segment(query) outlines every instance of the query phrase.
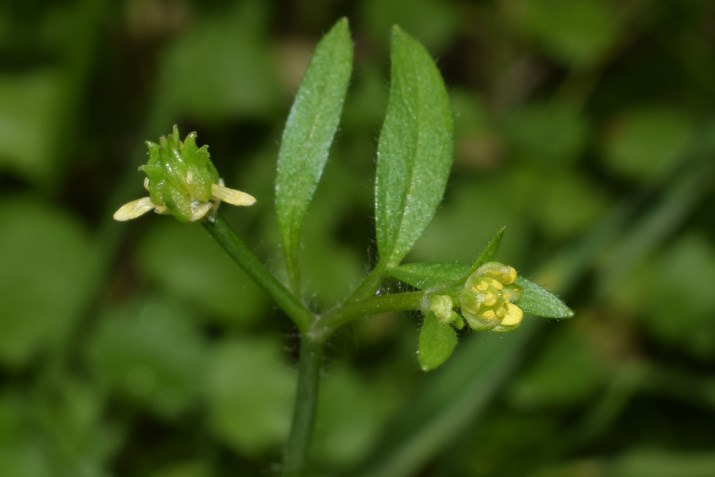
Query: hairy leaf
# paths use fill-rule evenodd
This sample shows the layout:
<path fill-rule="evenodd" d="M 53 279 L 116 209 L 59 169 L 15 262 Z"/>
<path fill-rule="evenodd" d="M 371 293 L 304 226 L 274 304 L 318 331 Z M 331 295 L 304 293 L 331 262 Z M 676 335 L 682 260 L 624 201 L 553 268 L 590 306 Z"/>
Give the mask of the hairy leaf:
<path fill-rule="evenodd" d="M 343 18 L 328 32 L 318 45 L 303 79 L 289 115 L 283 135 L 279 153 L 276 183 L 276 211 L 289 274 L 292 282 L 296 285 L 298 278 L 298 261 L 301 233 L 305 215 L 322 173 L 340 118 L 352 67 L 353 51 L 347 19 Z"/>
<path fill-rule="evenodd" d="M 458 341 L 456 333 L 450 324 L 440 322 L 434 313 L 430 312 L 426 316 L 419 334 L 418 347 L 418 359 L 420 366 L 423 371 L 429 371 L 438 367 L 446 361 L 452 354 L 456 346 Z"/>
<path fill-rule="evenodd" d="M 569 308 L 556 296 L 534 283 L 520 276 L 516 280 L 516 284 L 523 289 L 523 293 L 516 303 L 525 313 L 548 318 L 569 318 L 573 316 L 573 311 Z"/>
<path fill-rule="evenodd" d="M 466 273 L 470 269 L 467 265 L 456 263 L 409 263 L 390 270 L 390 274 L 395 278 L 411 286 L 422 290 L 439 286 L 449 285 L 458 282 Z"/>
<path fill-rule="evenodd" d="M 397 27 L 393 27 L 391 54 L 392 63 L 391 76 L 391 88 L 385 121 L 379 138 L 375 195 L 376 205 L 376 232 L 381 264 L 389 268 L 398 265 L 430 222 L 442 197 L 452 162 L 453 143 L 452 134 L 452 117 L 447 94 L 439 72 L 427 51 L 415 40 Z"/>
<path fill-rule="evenodd" d="M 471 267 L 462 277 L 464 280 L 481 266 L 492 259 L 496 253 L 498 249 L 504 234 L 506 228 L 502 226 L 497 232 L 490 242 L 486 246 L 485 248 Z"/>

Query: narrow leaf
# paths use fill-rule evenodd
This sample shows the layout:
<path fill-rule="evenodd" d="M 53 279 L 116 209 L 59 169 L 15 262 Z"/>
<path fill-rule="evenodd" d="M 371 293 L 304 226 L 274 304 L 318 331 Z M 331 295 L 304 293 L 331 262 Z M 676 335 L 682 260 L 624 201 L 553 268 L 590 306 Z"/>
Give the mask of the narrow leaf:
<path fill-rule="evenodd" d="M 390 269 L 390 274 L 395 278 L 415 288 L 422 290 L 439 286 L 451 285 L 460 281 L 468 269 L 467 265 L 456 263 L 411 263 Z"/>
<path fill-rule="evenodd" d="M 452 354 L 456 346 L 458 341 L 456 332 L 450 324 L 440 322 L 434 314 L 430 312 L 426 316 L 419 334 L 418 345 L 418 359 L 420 366 L 423 371 L 429 371 L 438 367 L 446 361 Z"/>
<path fill-rule="evenodd" d="M 520 276 L 516 280 L 516 284 L 523 289 L 523 293 L 516 303 L 524 312 L 532 315 L 550 318 L 569 318 L 573 316 L 573 311 L 564 304 L 559 298 L 538 285 Z"/>
<path fill-rule="evenodd" d="M 386 116 L 379 140 L 376 179 L 376 232 L 381 264 L 389 268 L 396 266 L 409 251 L 431 220 L 442 197 L 452 162 L 453 143 L 452 134 L 452 117 L 447 94 L 440 74 L 428 52 L 414 39 L 397 27 L 393 27 L 391 54 L 391 87 Z"/>
<path fill-rule="evenodd" d="M 490 242 L 487 245 L 470 269 L 461 277 L 463 282 L 470 275 L 475 272 L 478 268 L 492 259 L 496 253 L 502 240 L 506 227 L 501 227 L 497 232 Z"/>
<path fill-rule="evenodd" d="M 347 19 L 343 18 L 328 32 L 318 45 L 306 72 L 292 107 L 283 134 L 279 153 L 276 182 L 276 211 L 290 279 L 294 286 L 298 283 L 298 260 L 302 227 L 307 209 L 314 194 L 328 156 L 329 150 L 337 128 L 346 93 L 352 67 L 353 51 Z"/>

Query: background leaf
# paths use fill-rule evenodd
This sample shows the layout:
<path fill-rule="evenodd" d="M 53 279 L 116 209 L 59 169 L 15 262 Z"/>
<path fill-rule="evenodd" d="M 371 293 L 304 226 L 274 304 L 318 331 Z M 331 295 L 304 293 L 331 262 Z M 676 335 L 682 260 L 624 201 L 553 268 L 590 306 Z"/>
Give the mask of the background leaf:
<path fill-rule="evenodd" d="M 275 339 L 228 339 L 216 346 L 207 368 L 206 396 L 208 401 L 209 425 L 214 434 L 233 449 L 247 455 L 256 455 L 280 444 L 287 438 L 290 422 L 291 405 L 295 392 L 295 375 L 283 361 L 280 342 Z"/>
<path fill-rule="evenodd" d="M 308 206 L 314 194 L 328 156 L 329 149 L 336 131 L 346 93 L 352 65 L 352 46 L 347 19 L 342 18 L 325 36 L 318 45 L 300 87 L 289 115 L 283 135 L 279 154 L 276 181 L 276 210 L 290 278 L 293 283 L 297 283 L 300 240 L 303 223 Z"/>
<path fill-rule="evenodd" d="M 185 411 L 197 401 L 200 381 L 205 364 L 205 343 L 196 326 L 196 319 L 184 305 L 165 299 L 150 298 L 132 302 L 105 314 L 90 340 L 88 347 L 88 360 L 96 380 L 103 390 L 111 390 L 142 404 L 159 415 L 171 417 Z"/>
<path fill-rule="evenodd" d="M 267 299 L 264 293 L 241 269 L 225 259 L 225 253 L 201 228 L 187 227 L 172 221 L 157 221 L 150 226 L 139 247 L 139 264 L 143 273 L 166 290 L 196 304 L 206 312 L 205 317 L 214 322 L 244 326 L 256 321 L 266 307 Z"/>
<path fill-rule="evenodd" d="M 391 88 L 386 115 L 379 142 L 375 192 L 376 210 L 376 234 L 381 263 L 389 268 L 398 265 L 430 222 L 442 197 L 452 162 L 452 118 L 447 94 L 439 72 L 427 51 L 416 41 L 397 27 L 393 27 L 392 50 Z"/>
<path fill-rule="evenodd" d="M 0 201 L 0 222 L 2 226 L 0 237 L 0 261 L 2 268 L 0 275 L 0 315 L 0 363 L 12 367 L 22 367 L 41 352 L 46 353 L 60 349 L 66 338 L 78 322 L 77 313 L 84 299 L 88 286 L 88 281 L 95 259 L 85 230 L 72 216 L 28 197 L 17 197 Z"/>

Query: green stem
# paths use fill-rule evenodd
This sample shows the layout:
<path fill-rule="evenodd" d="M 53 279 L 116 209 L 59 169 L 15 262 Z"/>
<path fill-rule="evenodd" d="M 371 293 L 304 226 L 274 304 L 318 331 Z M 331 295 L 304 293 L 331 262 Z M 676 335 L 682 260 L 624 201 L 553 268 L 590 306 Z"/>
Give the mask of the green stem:
<path fill-rule="evenodd" d="M 260 286 L 267 292 L 276 303 L 296 325 L 301 332 L 307 331 L 315 319 L 313 314 L 304 307 L 294 295 L 283 286 L 265 266 L 250 250 L 220 216 L 213 221 L 202 222 L 205 228 L 243 270 Z"/>
<path fill-rule="evenodd" d="M 310 336 L 319 341 L 323 341 L 339 328 L 350 322 L 362 317 L 386 312 L 419 310 L 424 295 L 422 291 L 411 292 L 376 296 L 363 300 L 343 305 L 319 318 L 314 324 L 310 331 Z"/>
<path fill-rule="evenodd" d="M 346 303 L 351 303 L 366 299 L 375 294 L 379 288 L 383 281 L 386 268 L 380 261 L 351 294 L 346 300 Z"/>
<path fill-rule="evenodd" d="M 312 434 L 315 422 L 319 387 L 320 375 L 323 353 L 323 344 L 304 334 L 301 338 L 301 345 L 298 372 L 298 384 L 294 408 L 293 419 L 284 457 L 284 463 L 282 477 L 301 477 L 305 474 Z"/>

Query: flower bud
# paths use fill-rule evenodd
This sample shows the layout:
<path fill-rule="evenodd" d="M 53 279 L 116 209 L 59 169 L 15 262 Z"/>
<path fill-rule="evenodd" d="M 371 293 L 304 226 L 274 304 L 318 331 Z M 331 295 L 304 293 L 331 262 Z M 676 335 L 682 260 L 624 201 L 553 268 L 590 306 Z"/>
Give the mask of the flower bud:
<path fill-rule="evenodd" d="M 240 206 L 247 206 L 255 203 L 255 198 L 243 192 L 225 187 L 223 182 L 210 159 L 207 146 L 196 146 L 196 132 L 190 133 L 182 143 L 178 129 L 175 125 L 171 135 L 161 137 L 158 144 L 146 141 L 149 156 L 148 163 L 138 168 L 146 174 L 144 185 L 150 196 L 127 203 L 114 213 L 114 219 L 121 221 L 133 219 L 153 209 L 158 213 L 172 215 L 181 222 L 192 222 L 213 217 L 221 201 Z"/>
<path fill-rule="evenodd" d="M 461 309 L 462 315 L 472 329 L 480 330 L 508 331 L 517 328 L 523 317 L 523 311 L 513 303 L 521 296 L 521 289 L 514 284 L 517 274 L 515 268 L 496 262 L 490 262 L 478 268 L 473 274 L 469 276 L 460 294 Z"/>

